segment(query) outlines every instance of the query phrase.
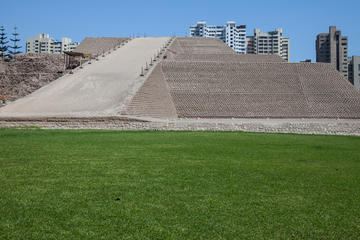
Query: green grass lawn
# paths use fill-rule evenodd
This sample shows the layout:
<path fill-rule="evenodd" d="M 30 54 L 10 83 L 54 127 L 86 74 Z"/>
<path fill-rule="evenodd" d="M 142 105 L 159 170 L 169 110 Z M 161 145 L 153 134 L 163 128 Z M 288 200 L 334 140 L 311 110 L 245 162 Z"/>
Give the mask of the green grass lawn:
<path fill-rule="evenodd" d="M 242 239 L 360 239 L 360 138 L 356 137 L 228 132 L 149 132 L 95 131 L 17 129 L 0 129 L 0 239 Z"/>

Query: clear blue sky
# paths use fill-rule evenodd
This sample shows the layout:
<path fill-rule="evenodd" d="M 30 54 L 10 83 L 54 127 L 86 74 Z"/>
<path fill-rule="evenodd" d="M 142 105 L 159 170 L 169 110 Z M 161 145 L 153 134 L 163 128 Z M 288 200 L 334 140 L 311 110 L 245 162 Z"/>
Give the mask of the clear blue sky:
<path fill-rule="evenodd" d="M 327 32 L 329 25 L 336 25 L 343 33 L 349 37 L 349 55 L 360 55 L 360 0 L 264 0 L 252 1 L 230 0 L 226 1 L 194 0 L 73 0 L 50 1 L 39 0 L 19 0 L 15 1 L 1 1 L 0 25 L 4 25 L 9 33 L 16 24 L 23 40 L 30 37 L 37 33 L 48 33 L 55 38 L 68 37 L 76 41 L 81 41 L 88 36 L 128 36 L 145 33 L 149 36 L 169 36 L 175 34 L 180 37 L 188 34 L 189 26 L 200 20 L 205 20 L 208 24 L 223 25 L 229 20 L 235 21 L 239 24 L 247 24 L 247 35 L 252 35 L 255 27 L 267 32 L 279 27 L 283 28 L 285 36 L 289 36 L 291 40 L 290 50 L 291 54 L 291 61 L 298 61 L 310 58 L 315 60 L 315 38 L 318 33 Z"/>

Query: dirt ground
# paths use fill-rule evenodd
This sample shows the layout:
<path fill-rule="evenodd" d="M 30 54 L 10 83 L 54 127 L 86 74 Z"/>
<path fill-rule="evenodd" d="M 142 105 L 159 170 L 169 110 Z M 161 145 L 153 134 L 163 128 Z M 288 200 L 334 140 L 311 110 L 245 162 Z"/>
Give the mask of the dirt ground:
<path fill-rule="evenodd" d="M 44 86 L 60 77 L 64 74 L 64 58 L 62 54 L 25 54 L 18 57 L 16 62 L 2 62 L 0 59 L 0 96 L 6 96 L 12 101 L 25 96 Z"/>

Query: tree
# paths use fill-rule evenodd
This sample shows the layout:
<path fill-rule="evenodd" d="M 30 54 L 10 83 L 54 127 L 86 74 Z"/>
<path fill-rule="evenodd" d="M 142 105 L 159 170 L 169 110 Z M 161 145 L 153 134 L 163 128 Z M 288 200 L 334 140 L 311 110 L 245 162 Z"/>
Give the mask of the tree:
<path fill-rule="evenodd" d="M 4 60 L 4 59 L 6 55 L 7 49 L 8 51 L 8 46 L 6 44 L 9 42 L 5 40 L 7 39 L 7 37 L 5 31 L 4 33 L 5 29 L 2 25 L 0 28 L 0 55 L 3 60 Z"/>
<path fill-rule="evenodd" d="M 14 37 L 9 40 L 13 42 L 13 46 L 8 46 L 13 50 L 9 50 L 9 52 L 11 56 L 12 59 L 16 60 L 16 56 L 22 52 L 17 50 L 21 48 L 22 47 L 17 45 L 20 40 L 20 39 L 17 37 L 21 34 L 17 33 L 17 27 L 14 28 L 14 33 L 12 33 L 13 36 Z"/>

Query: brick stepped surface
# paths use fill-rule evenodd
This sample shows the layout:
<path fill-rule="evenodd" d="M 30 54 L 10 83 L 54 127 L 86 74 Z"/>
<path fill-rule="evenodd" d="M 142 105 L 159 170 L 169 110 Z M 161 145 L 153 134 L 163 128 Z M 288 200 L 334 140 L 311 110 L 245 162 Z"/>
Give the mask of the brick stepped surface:
<path fill-rule="evenodd" d="M 165 118 L 176 118 L 177 116 L 175 107 L 173 103 L 172 98 L 170 94 L 169 87 L 163 75 L 162 70 L 160 65 L 157 65 L 152 73 L 139 90 L 130 103 L 126 108 L 123 114 L 130 115 L 137 115 L 154 117 Z"/>
<path fill-rule="evenodd" d="M 154 112 L 164 111 L 161 115 L 166 116 L 166 106 L 174 105 L 177 117 L 182 118 L 317 118 L 360 118 L 360 93 L 329 64 L 315 63 L 286 63 L 280 57 L 272 55 L 240 55 L 236 53 L 218 39 L 190 38 L 177 38 L 166 52 L 166 58 L 161 63 L 158 70 L 153 73 L 145 82 L 148 87 L 144 85 L 138 92 L 129 106 L 130 111 L 127 113 L 142 116 L 160 116 Z M 160 105 L 159 94 L 166 95 L 167 88 L 172 98 L 164 98 Z M 166 87 L 154 87 L 164 78 L 166 82 Z M 167 115 L 173 116 L 174 110 Z"/>
<path fill-rule="evenodd" d="M 2 71 L 0 71 L 0 95 L 10 96 L 12 101 L 29 94 L 47 84 L 55 80 L 64 74 L 64 57 L 60 54 L 25 54 L 19 56 L 16 62 L 2 62 Z"/>
<path fill-rule="evenodd" d="M 246 62 L 250 63 L 265 62 L 285 62 L 280 56 L 276 55 L 260 55 L 250 54 L 242 55 L 238 54 L 229 47 L 223 43 L 220 39 L 202 38 L 177 38 L 171 46 L 171 47 L 167 52 L 167 60 L 184 61 L 197 61 L 232 62 Z"/>
<path fill-rule="evenodd" d="M 107 37 L 86 37 L 74 51 L 77 52 L 85 53 L 95 55 L 93 56 L 99 55 L 110 50 L 119 45 L 129 40 L 129 38 L 125 38 Z"/>
<path fill-rule="evenodd" d="M 316 64 L 260 63 L 232 63 L 231 65 L 224 63 L 192 62 L 164 62 L 162 66 L 165 77 L 168 82 L 177 112 L 179 117 L 196 117 L 209 118 L 238 117 L 255 118 L 259 117 L 288 118 L 324 118 L 360 118 L 360 95 L 349 82 L 344 79 L 329 64 Z"/>
<path fill-rule="evenodd" d="M 205 62 L 224 62 L 255 63 L 279 62 L 284 62 L 284 61 L 280 56 L 274 55 L 263 55 L 247 54 L 245 55 L 235 54 L 184 54 L 177 54 L 175 57 L 174 55 L 172 60 L 179 61 L 187 61 L 194 62 L 198 61 Z"/>

